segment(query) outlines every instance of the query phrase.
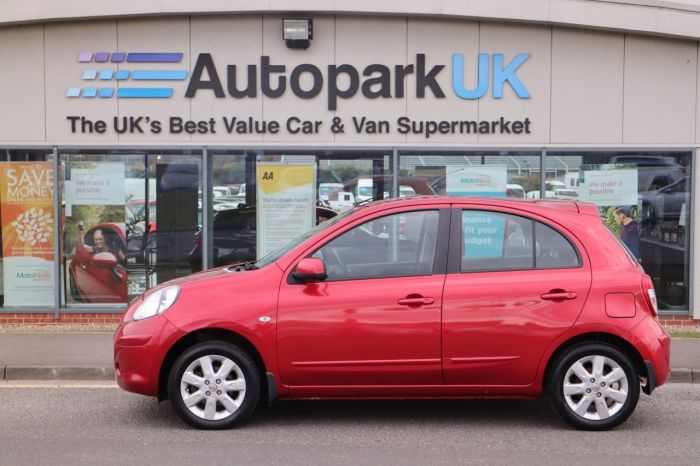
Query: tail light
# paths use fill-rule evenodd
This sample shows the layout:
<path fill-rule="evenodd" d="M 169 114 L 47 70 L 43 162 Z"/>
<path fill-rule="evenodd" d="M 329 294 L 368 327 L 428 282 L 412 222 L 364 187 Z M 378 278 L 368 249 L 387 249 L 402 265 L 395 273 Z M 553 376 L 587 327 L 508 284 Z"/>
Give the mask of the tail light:
<path fill-rule="evenodd" d="M 653 316 L 657 318 L 658 310 L 658 305 L 655 291 L 652 280 L 648 274 L 644 274 L 642 278 L 642 289 L 644 293 L 647 303 L 650 309 Z"/>

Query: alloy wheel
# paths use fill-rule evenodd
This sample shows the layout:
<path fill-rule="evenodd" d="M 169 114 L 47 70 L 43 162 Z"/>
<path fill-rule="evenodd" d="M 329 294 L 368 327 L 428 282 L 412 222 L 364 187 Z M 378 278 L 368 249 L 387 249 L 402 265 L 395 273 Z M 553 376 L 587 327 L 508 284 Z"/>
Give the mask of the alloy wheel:
<path fill-rule="evenodd" d="M 180 382 L 180 395 L 187 409 L 198 418 L 210 421 L 215 421 L 225 419 L 234 414 L 239 409 L 245 398 L 246 392 L 246 380 L 242 369 L 230 358 L 220 355 L 205 355 L 196 359 L 189 364 L 183 373 Z"/>
<path fill-rule="evenodd" d="M 568 369 L 563 380 L 562 389 L 566 403 L 573 413 L 587 420 L 598 421 L 607 419 L 617 414 L 623 407 L 628 399 L 629 389 L 629 382 L 625 372 L 616 361 L 609 357 L 597 354 L 585 356 L 575 361 Z"/>

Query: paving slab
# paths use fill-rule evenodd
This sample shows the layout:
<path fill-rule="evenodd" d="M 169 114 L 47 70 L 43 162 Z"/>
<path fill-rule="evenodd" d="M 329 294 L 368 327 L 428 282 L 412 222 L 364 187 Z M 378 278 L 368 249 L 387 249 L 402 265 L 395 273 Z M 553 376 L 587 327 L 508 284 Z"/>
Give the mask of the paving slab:
<path fill-rule="evenodd" d="M 91 366 L 96 367 L 113 366 L 113 334 L 108 332 L 98 333 L 91 333 L 75 332 L 73 333 L 0 333 L 0 367 L 7 366 Z"/>

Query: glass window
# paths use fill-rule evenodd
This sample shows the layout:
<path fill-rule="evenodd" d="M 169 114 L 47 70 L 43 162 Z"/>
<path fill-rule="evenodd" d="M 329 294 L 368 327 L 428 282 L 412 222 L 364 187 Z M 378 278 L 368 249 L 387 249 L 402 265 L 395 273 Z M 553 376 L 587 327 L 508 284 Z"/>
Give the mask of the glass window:
<path fill-rule="evenodd" d="M 571 268 L 580 266 L 579 257 L 573 245 L 560 233 L 548 226 L 539 222 L 535 222 L 536 246 L 535 267 L 539 269 Z"/>
<path fill-rule="evenodd" d="M 548 152 L 546 159 L 546 183 L 549 190 L 576 190 L 581 200 L 596 204 L 603 221 L 641 263 L 645 271 L 652 277 L 657 294 L 660 311 L 685 311 L 689 309 L 688 293 L 690 284 L 689 271 L 691 192 L 690 178 L 692 161 L 691 152 Z"/>
<path fill-rule="evenodd" d="M 391 215 L 372 220 L 354 228 L 331 241 L 316 252 L 313 256 L 322 259 L 326 266 L 329 280 L 340 280 L 427 275 L 433 272 L 437 241 L 439 211 L 418 211 Z"/>
<path fill-rule="evenodd" d="M 518 216 L 493 212 L 470 210 L 464 210 L 462 214 L 462 223 L 463 241 L 461 270 L 465 272 L 482 271 L 501 271 L 537 268 L 544 269 L 578 267 L 580 264 L 578 255 L 572 244 L 557 231 L 542 223 Z M 535 240 L 533 249 L 533 224 Z"/>
<path fill-rule="evenodd" d="M 56 226 L 54 216 L 54 173 L 53 154 L 48 151 L 20 150 L 0 150 L 0 220 L 1 228 L 0 237 L 2 245 L 0 252 L 0 307 L 36 309 L 55 306 L 55 251 L 54 242 Z"/>
<path fill-rule="evenodd" d="M 523 152 L 519 153 L 505 152 L 461 153 L 446 152 L 421 154 L 402 153 L 400 159 L 400 195 L 404 197 L 404 188 L 411 188 L 418 195 L 429 194 L 500 197 L 520 199 L 527 198 L 538 198 L 540 194 L 540 152 Z"/>
<path fill-rule="evenodd" d="M 212 151 L 210 156 L 212 174 L 210 211 L 212 222 L 210 226 L 209 266 L 219 266 L 258 259 L 283 246 L 316 225 L 350 209 L 359 202 L 391 196 L 390 156 L 386 153 L 344 152 L 292 152 L 256 151 L 242 152 Z M 201 260 L 202 238 L 198 237 L 191 255 Z M 193 262 L 192 271 L 200 270 L 199 262 Z"/>
<path fill-rule="evenodd" d="M 533 268 L 532 220 L 512 215 L 492 212 L 467 210 L 462 212 L 462 230 L 463 234 L 462 263 L 461 270 L 465 272 L 528 269 Z"/>
<path fill-rule="evenodd" d="M 189 254 L 193 247 L 201 218 L 198 194 L 201 190 L 201 155 L 187 152 L 169 153 L 155 151 L 146 153 L 98 152 L 62 153 L 60 157 L 62 224 L 61 270 L 63 304 L 76 307 L 82 304 L 124 304 L 133 297 L 162 282 L 189 274 L 192 259 Z"/>

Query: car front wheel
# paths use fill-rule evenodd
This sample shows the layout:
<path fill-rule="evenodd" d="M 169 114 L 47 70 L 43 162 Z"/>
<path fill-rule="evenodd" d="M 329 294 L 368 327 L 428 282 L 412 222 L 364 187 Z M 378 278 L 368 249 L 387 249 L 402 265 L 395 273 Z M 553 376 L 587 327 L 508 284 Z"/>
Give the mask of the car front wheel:
<path fill-rule="evenodd" d="M 177 359 L 172 368 L 168 380 L 168 394 L 175 410 L 181 418 L 194 427 L 205 429 L 223 429 L 233 427 L 242 423 L 252 414 L 258 402 L 260 391 L 260 376 L 255 364 L 248 354 L 237 346 L 221 341 L 202 342 L 188 349 Z"/>
<path fill-rule="evenodd" d="M 637 404 L 640 392 L 640 384 L 637 372 L 629 357 L 614 347 L 603 343 L 590 343 L 578 347 L 562 355 L 555 364 L 549 386 L 550 399 L 554 407 L 561 417 L 576 428 L 584 430 L 605 430 L 610 429 L 624 422 L 633 412 Z"/>

